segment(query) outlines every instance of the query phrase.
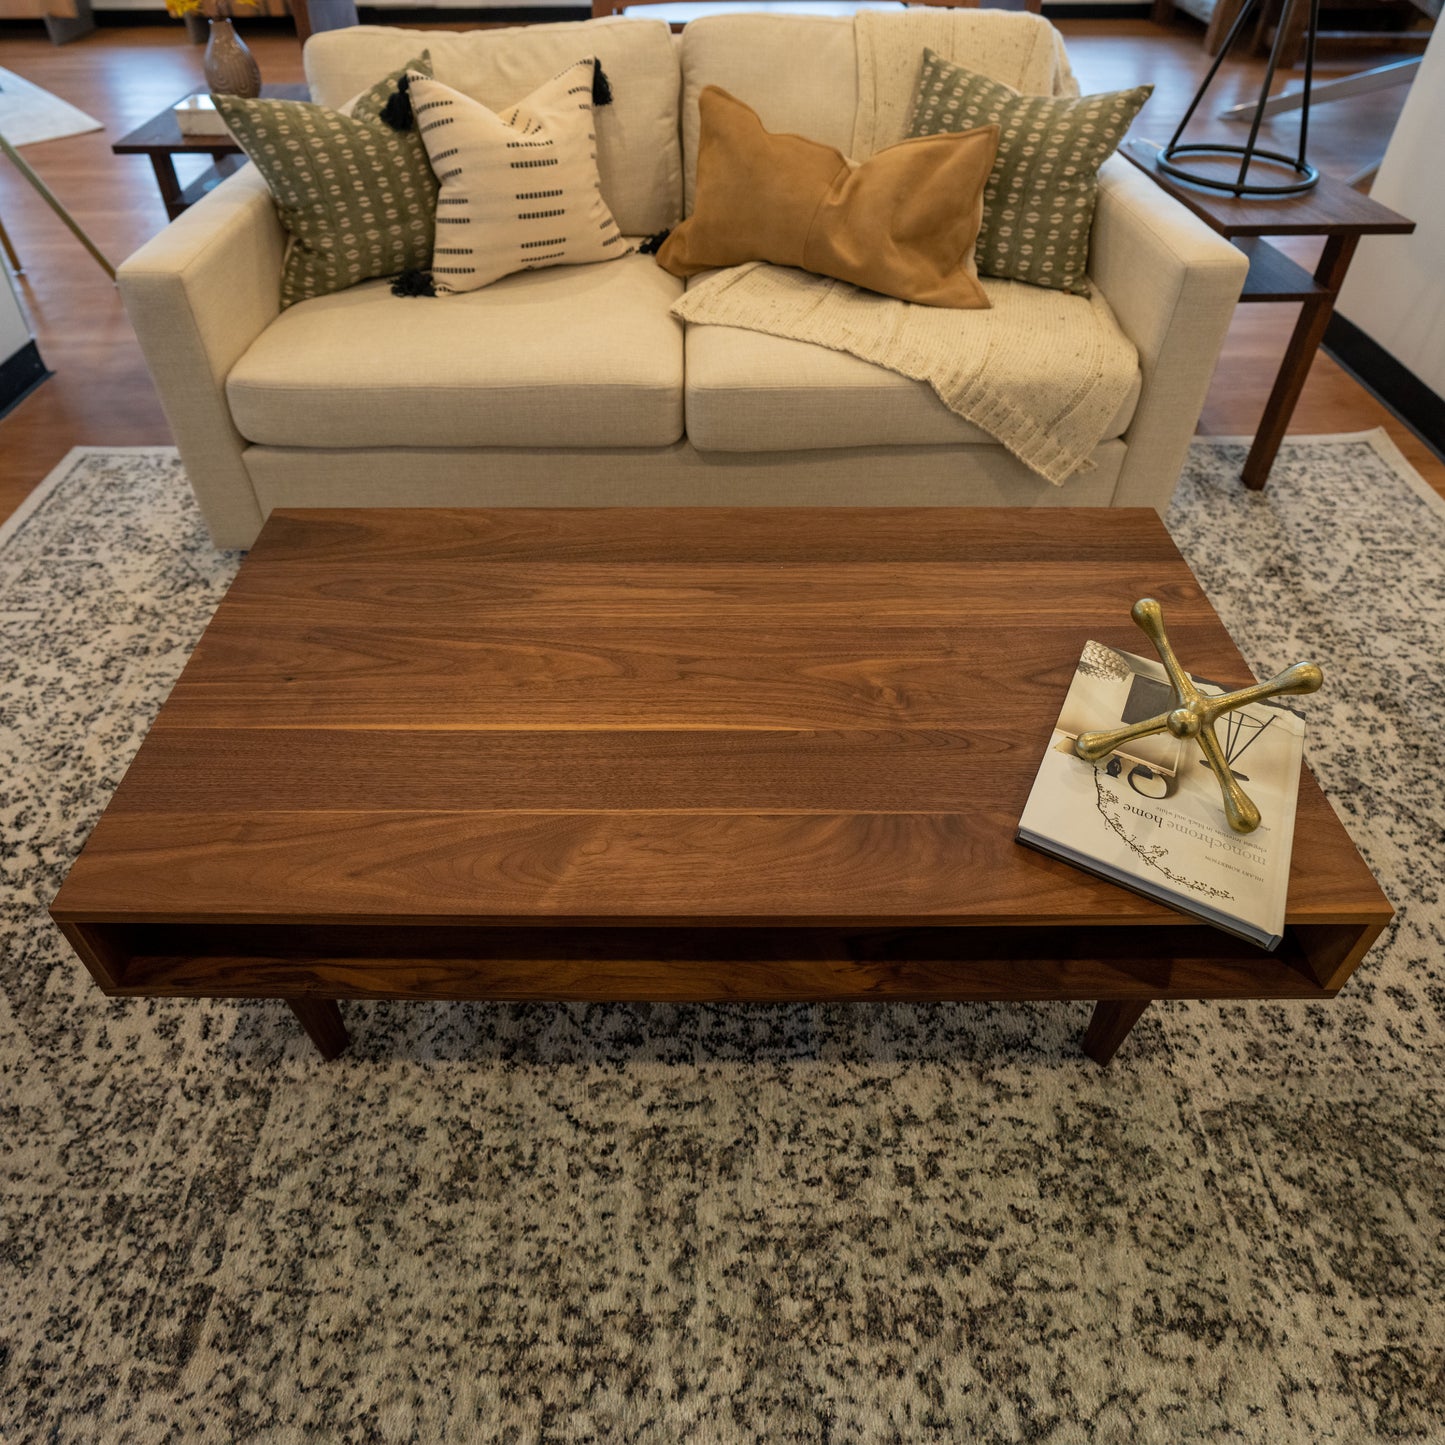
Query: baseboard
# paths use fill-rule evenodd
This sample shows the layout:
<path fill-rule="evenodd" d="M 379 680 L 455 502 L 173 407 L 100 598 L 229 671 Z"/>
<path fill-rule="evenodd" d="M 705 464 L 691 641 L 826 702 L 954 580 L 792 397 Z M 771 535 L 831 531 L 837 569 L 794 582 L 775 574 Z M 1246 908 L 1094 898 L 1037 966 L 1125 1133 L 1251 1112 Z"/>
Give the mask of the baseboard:
<path fill-rule="evenodd" d="M 1131 20 L 1152 18 L 1154 7 L 1148 0 L 1060 0 L 1059 4 L 1045 0 L 1041 9 L 1044 18 L 1052 20 L 1066 19 L 1099 20 Z"/>
<path fill-rule="evenodd" d="M 164 9 L 126 9 L 93 11 L 94 29 L 127 28 L 166 26 L 184 35 L 184 27 Z M 250 16 L 243 11 L 237 13 L 243 20 L 243 28 L 248 31 L 254 28 L 265 31 L 275 31 L 294 34 L 294 24 L 289 15 L 271 16 Z"/>
<path fill-rule="evenodd" d="M 555 23 L 592 19 L 590 4 L 530 6 L 489 6 L 480 10 L 444 6 L 399 8 L 367 5 L 364 0 L 357 0 L 362 24 L 419 24 L 456 25 L 459 21 L 472 26 L 483 21 L 488 25 L 521 25 Z"/>
<path fill-rule="evenodd" d="M 362 24 L 474 24 L 480 22 L 509 25 L 551 23 L 592 18 L 589 4 L 489 7 L 482 11 L 445 6 L 416 7 L 372 6 L 357 0 Z M 1044 0 L 1043 13 L 1047 19 L 1122 20 L 1149 19 L 1153 13 L 1151 0 Z M 121 28 L 165 25 L 175 27 L 177 22 L 163 9 L 98 10 L 93 17 L 97 28 Z M 294 27 L 290 16 L 242 16 L 246 28 L 291 32 Z M 29 18 L 20 20 L 0 20 L 0 35 L 20 35 L 26 27 L 39 32 L 41 21 Z"/>
<path fill-rule="evenodd" d="M 553 23 L 591 18 L 590 4 L 560 4 L 541 6 L 501 6 L 480 11 L 449 6 L 414 7 L 372 6 L 358 0 L 361 24 L 475 24 L 479 21 L 507 25 Z M 1044 18 L 1076 20 L 1125 20 L 1150 19 L 1154 6 L 1146 0 L 1044 0 Z M 154 26 L 176 26 L 177 22 L 163 9 L 98 10 L 94 16 L 95 27 L 102 29 Z M 245 28 L 291 32 L 295 26 L 289 16 L 243 16 Z M 21 36 L 28 30 L 40 33 L 44 27 L 38 18 L 12 19 L 0 19 L 0 36 Z"/>
<path fill-rule="evenodd" d="M 1330 320 L 1322 345 L 1338 363 L 1382 402 L 1439 455 L 1445 458 L 1445 399 L 1435 392 L 1357 325 L 1337 313 Z"/>
<path fill-rule="evenodd" d="M 33 338 L 0 365 L 0 417 L 4 416 L 52 374 L 45 366 Z"/>

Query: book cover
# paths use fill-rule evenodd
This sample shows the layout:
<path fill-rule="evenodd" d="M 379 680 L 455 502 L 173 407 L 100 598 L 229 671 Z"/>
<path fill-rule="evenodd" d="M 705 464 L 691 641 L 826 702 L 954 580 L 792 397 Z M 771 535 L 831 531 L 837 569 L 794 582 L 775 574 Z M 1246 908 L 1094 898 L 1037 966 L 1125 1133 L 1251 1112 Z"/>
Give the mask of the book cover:
<path fill-rule="evenodd" d="M 1090 641 L 1083 652 L 1020 821 L 1017 839 L 1273 950 L 1282 937 L 1304 732 L 1302 719 L 1287 709 L 1262 702 L 1220 717 L 1215 729 L 1232 770 L 1262 813 L 1261 825 L 1250 835 L 1234 833 L 1225 819 L 1218 782 L 1197 744 L 1164 732 L 1131 742 L 1097 765 L 1078 759 L 1072 743 L 1079 733 L 1138 722 L 1167 710 L 1173 697 L 1162 664 Z M 1204 693 L 1217 696 L 1225 689 L 1194 679 Z"/>
<path fill-rule="evenodd" d="M 222 137 L 231 138 L 231 134 L 210 96 L 202 93 L 190 95 L 177 102 L 173 108 L 179 130 L 185 136 Z"/>

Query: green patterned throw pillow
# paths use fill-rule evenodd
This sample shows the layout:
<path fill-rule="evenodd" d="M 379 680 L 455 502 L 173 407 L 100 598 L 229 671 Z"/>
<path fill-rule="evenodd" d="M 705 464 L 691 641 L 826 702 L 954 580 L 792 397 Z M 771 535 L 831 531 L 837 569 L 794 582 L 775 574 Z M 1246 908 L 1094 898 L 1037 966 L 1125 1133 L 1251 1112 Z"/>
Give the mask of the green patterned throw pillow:
<path fill-rule="evenodd" d="M 398 130 L 381 116 L 407 69 L 431 75 L 430 56 L 425 54 L 376 83 L 342 111 L 307 102 L 213 96 L 219 112 L 270 187 L 282 223 L 290 237 L 281 277 L 281 306 L 342 290 L 362 281 L 430 267 L 434 242 L 437 183 L 415 123 Z"/>
<path fill-rule="evenodd" d="M 975 254 L 979 273 L 1088 295 L 1087 263 L 1099 168 L 1115 150 L 1154 88 L 1148 86 L 1078 98 L 1028 96 L 949 61 L 926 48 L 907 133 L 912 138 L 998 123 L 1001 137 L 993 169 L 985 190 L 983 219 Z"/>

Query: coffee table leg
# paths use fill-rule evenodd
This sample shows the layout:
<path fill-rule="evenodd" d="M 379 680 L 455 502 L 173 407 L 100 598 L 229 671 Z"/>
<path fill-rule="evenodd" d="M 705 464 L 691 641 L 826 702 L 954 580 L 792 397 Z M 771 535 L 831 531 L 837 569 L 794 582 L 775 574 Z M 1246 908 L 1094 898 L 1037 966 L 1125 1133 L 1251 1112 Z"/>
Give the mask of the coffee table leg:
<path fill-rule="evenodd" d="M 340 1055 L 348 1044 L 349 1040 L 336 1000 L 303 997 L 286 999 L 286 1001 L 323 1058 L 329 1061 Z"/>
<path fill-rule="evenodd" d="M 1083 1052 L 1100 1065 L 1106 1065 L 1149 1005 L 1150 1000 L 1136 1000 L 1114 1001 L 1106 1000 L 1097 1002 L 1082 1042 Z"/>

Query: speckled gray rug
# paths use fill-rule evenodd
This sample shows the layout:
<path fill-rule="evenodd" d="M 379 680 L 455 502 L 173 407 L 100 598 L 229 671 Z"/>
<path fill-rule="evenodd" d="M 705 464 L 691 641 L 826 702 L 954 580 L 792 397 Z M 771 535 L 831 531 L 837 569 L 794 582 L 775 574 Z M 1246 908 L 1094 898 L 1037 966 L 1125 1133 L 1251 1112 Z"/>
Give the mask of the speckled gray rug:
<path fill-rule="evenodd" d="M 1329 688 L 1311 703 L 1310 759 L 1400 913 L 1386 941 L 1332 1005 L 1156 1006 L 1105 1073 L 1077 1054 L 1087 1007 L 612 1007 L 351 1005 L 352 1052 L 323 1067 L 279 1003 L 107 1002 L 42 913 L 236 565 L 209 550 L 172 453 L 83 450 L 0 545 L 0 1178 L 0 1438 L 6 1442 L 301 1441 L 995 1442 L 1343 1442 L 1445 1439 L 1445 912 L 1443 908 L 1445 512 L 1377 438 L 1290 443 L 1263 496 L 1237 488 L 1238 446 L 1196 447 L 1170 524 L 1251 664 L 1263 675 L 1307 653 L 1328 664 Z"/>

